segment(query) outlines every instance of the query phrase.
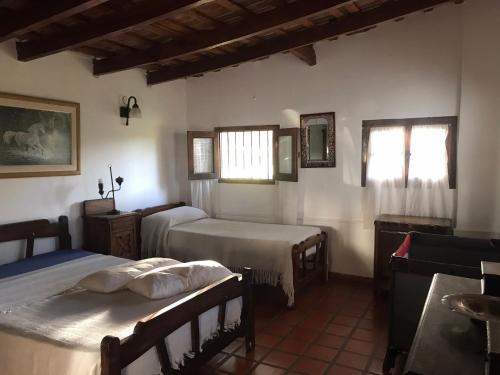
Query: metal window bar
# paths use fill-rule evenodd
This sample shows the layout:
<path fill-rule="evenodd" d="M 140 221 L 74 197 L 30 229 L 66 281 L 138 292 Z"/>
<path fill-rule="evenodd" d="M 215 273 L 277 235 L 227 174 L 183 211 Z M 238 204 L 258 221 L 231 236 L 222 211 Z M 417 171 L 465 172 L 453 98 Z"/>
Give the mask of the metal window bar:
<path fill-rule="evenodd" d="M 220 132 L 219 136 L 221 151 L 221 178 L 226 179 L 272 179 L 273 173 L 272 159 L 273 147 L 272 143 L 273 135 L 273 130 L 250 130 L 252 131 Z"/>
<path fill-rule="evenodd" d="M 269 132 L 270 134 L 269 130 L 266 135 L 267 137 L 267 165 L 269 165 L 269 155 L 270 157 L 269 148 Z M 267 172 L 268 179 L 270 179 L 269 174 L 269 169 L 268 167 Z"/>

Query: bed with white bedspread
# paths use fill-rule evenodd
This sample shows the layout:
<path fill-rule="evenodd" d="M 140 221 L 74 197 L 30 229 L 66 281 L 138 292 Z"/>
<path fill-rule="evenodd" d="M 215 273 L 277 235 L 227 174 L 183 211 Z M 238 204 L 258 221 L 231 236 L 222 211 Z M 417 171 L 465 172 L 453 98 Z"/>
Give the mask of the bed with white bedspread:
<path fill-rule="evenodd" d="M 226 220 L 209 218 L 202 210 L 187 206 L 182 203 L 155 207 L 137 211 L 142 215 L 141 226 L 141 245 L 143 257 L 162 256 L 184 261 L 204 259 L 212 259 L 237 272 L 244 266 L 252 268 L 254 281 L 259 284 L 265 284 L 281 287 L 288 299 L 288 306 L 294 305 L 295 288 L 304 284 L 318 274 L 325 282 L 328 276 L 327 235 L 320 228 L 311 226 L 284 225 Z"/>
<path fill-rule="evenodd" d="M 230 276 L 201 290 L 186 292 L 168 298 L 158 299 L 149 299 L 128 290 L 107 294 L 91 292 L 74 285 L 82 278 L 99 270 L 130 263 L 130 260 L 96 254 L 88 254 L 81 257 L 1 278 L 0 274 L 0 361 L 0 374 L 19 375 L 86 375 L 109 374 L 122 367 L 122 374 L 138 375 L 161 374 L 161 366 L 155 345 L 148 345 L 144 342 L 150 339 L 154 342 L 164 341 L 167 352 L 167 361 L 173 369 L 181 369 L 205 350 L 212 352 L 227 346 L 225 333 L 241 330 L 249 314 L 247 308 L 246 316 L 242 318 L 244 299 L 235 277 Z M 103 351 L 104 335 L 116 341 L 118 350 L 129 342 L 147 349 L 129 356 L 130 350 L 123 350 L 123 357 L 114 358 Z M 159 332 L 142 338 L 137 327 L 137 321 L 146 329 L 151 325 L 162 328 L 168 320 L 182 322 L 163 335 Z M 197 315 L 197 346 L 192 342 L 193 328 L 190 322 L 194 318 L 181 309 L 189 304 L 210 306 Z M 209 295 L 224 287 L 220 292 L 230 297 L 226 300 L 219 301 Z M 225 307 L 224 320 L 220 320 L 219 308 Z M 225 339 L 224 344 L 214 345 L 220 336 Z M 0 243 L 5 233 L 0 225 Z M 250 349 L 254 346 L 250 336 Z M 203 298 L 205 293 L 209 301 Z"/>

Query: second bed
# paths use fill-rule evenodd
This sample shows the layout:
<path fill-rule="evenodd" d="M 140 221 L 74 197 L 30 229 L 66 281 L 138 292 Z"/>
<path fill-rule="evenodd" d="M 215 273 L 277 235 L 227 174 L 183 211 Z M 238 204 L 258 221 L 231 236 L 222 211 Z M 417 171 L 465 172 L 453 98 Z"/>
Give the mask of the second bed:
<path fill-rule="evenodd" d="M 153 207 L 136 211 L 141 215 L 140 233 L 142 253 L 142 257 L 162 256 L 184 261 L 207 259 L 216 260 L 235 272 L 239 271 L 244 267 L 252 267 L 255 283 L 280 287 L 287 297 L 289 306 L 293 306 L 295 299 L 295 291 L 303 287 L 314 278 L 320 277 L 324 282 L 328 278 L 327 234 L 318 227 L 271 224 L 215 219 L 209 218 L 204 211 L 179 203 Z"/>

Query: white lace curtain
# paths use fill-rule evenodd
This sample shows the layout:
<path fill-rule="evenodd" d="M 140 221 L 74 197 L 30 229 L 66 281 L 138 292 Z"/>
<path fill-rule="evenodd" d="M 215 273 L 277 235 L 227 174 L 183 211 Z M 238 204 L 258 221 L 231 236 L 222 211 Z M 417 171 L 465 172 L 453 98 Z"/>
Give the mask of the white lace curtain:
<path fill-rule="evenodd" d="M 365 222 L 372 222 L 379 214 L 392 214 L 422 216 L 454 218 L 454 210 L 455 190 L 449 189 L 448 170 L 448 161 L 446 143 L 448 132 L 448 124 L 441 125 L 415 125 L 411 128 L 410 155 L 408 174 L 408 187 L 405 189 L 405 128 L 396 126 L 372 128 L 370 134 L 368 150 L 367 171 L 367 187 L 365 191 Z"/>
<path fill-rule="evenodd" d="M 217 209 L 217 180 L 213 179 L 208 180 L 190 180 L 191 190 L 191 206 L 204 210 L 210 217 L 215 217 Z"/>

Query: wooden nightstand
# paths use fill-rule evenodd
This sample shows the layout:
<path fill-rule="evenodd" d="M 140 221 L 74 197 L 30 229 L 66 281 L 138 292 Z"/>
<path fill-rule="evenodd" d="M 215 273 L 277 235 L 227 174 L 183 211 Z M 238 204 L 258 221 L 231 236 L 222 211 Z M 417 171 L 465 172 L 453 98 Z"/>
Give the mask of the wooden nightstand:
<path fill-rule="evenodd" d="M 138 215 L 133 212 L 123 212 L 117 215 L 108 215 L 105 213 L 112 209 L 112 199 L 96 200 L 84 201 L 84 249 L 98 253 L 135 260 L 140 258 L 137 237 L 137 225 Z"/>

